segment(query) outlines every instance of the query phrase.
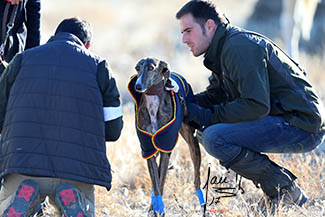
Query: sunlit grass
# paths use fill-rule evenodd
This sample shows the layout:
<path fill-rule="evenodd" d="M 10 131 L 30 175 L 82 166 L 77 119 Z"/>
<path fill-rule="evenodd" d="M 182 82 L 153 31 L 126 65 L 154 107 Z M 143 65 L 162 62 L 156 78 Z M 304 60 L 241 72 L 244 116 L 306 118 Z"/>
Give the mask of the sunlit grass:
<path fill-rule="evenodd" d="M 139 144 L 134 129 L 134 119 L 132 113 L 127 113 L 124 118 L 125 124 L 122 135 L 118 142 L 112 144 L 108 144 L 108 156 L 112 165 L 113 173 L 113 187 L 109 193 L 104 188 L 96 187 L 96 216 L 147 216 L 147 212 L 150 204 L 150 199 L 151 183 L 146 165 L 146 161 L 142 158 Z M 298 178 L 298 183 L 310 198 L 304 207 L 293 207 L 280 209 L 276 216 L 282 217 L 303 216 L 321 216 L 325 215 L 325 193 L 324 170 L 325 160 L 324 155 L 317 155 L 313 152 L 305 154 L 296 154 L 288 155 L 274 154 L 270 155 L 273 160 L 292 171 Z M 163 199 L 165 204 L 166 216 L 201 216 L 200 208 L 195 193 L 193 182 L 193 168 L 187 145 L 181 138 L 172 154 L 170 165 L 173 169 L 168 171 Z M 223 199 L 216 205 L 212 204 L 206 208 L 212 216 L 262 216 L 257 207 L 257 203 L 263 196 L 262 191 L 256 188 L 252 182 L 243 178 L 241 184 L 246 193 L 242 194 L 238 193 L 235 197 Z M 235 174 L 220 166 L 217 160 L 208 155 L 202 147 L 201 187 L 205 185 L 209 166 L 211 170 L 210 179 L 212 176 L 223 177 L 227 177 L 231 185 L 235 187 Z M 215 195 L 210 191 L 208 195 L 208 203 L 210 203 Z"/>

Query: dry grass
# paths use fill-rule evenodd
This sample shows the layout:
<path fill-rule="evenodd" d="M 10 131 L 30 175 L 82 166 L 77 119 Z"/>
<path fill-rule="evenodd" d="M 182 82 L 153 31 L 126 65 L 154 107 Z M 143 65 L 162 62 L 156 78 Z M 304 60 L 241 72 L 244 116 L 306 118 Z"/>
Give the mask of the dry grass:
<path fill-rule="evenodd" d="M 96 216 L 147 216 L 150 200 L 151 184 L 145 161 L 141 158 L 139 143 L 134 131 L 134 119 L 132 114 L 127 111 L 124 117 L 125 125 L 120 140 L 113 144 L 108 144 L 108 156 L 112 165 L 113 173 L 113 186 L 110 192 L 100 187 L 96 187 Z M 306 205 L 302 208 L 294 207 L 290 209 L 283 208 L 275 216 L 281 217 L 288 216 L 325 216 L 325 202 L 324 191 L 325 187 L 324 176 L 324 167 L 325 163 L 324 154 L 319 156 L 312 152 L 304 155 L 271 155 L 272 159 L 290 170 L 299 177 L 298 183 L 305 191 L 310 198 Z M 166 217 L 171 216 L 201 216 L 200 208 L 197 201 L 193 184 L 193 167 L 190 158 L 187 145 L 181 138 L 172 154 L 170 165 L 174 166 L 168 173 L 164 195 L 164 200 L 166 211 Z M 256 207 L 256 203 L 263 197 L 261 190 L 257 189 L 250 181 L 243 179 L 242 183 L 245 193 L 239 194 L 235 197 L 221 200 L 219 204 L 207 206 L 209 211 L 213 208 L 218 211 L 210 212 L 210 216 L 262 216 Z M 234 173 L 226 171 L 217 161 L 202 150 L 202 166 L 201 170 L 202 178 L 202 188 L 207 178 L 208 167 L 211 167 L 211 176 L 223 177 L 227 177 L 233 187 L 235 184 L 235 177 Z M 208 202 L 212 202 L 212 197 L 217 195 L 210 192 L 208 195 Z"/>
<path fill-rule="evenodd" d="M 112 190 L 108 192 L 104 188 L 96 187 L 96 216 L 146 216 L 150 201 L 151 184 L 145 160 L 141 158 L 139 142 L 134 129 L 133 105 L 129 103 L 131 99 L 126 88 L 130 76 L 135 73 L 134 64 L 141 58 L 145 56 L 154 56 L 166 60 L 171 65 L 171 69 L 184 75 L 192 86 L 195 92 L 202 90 L 207 83 L 208 71 L 203 67 L 201 58 L 193 58 L 185 46 L 181 45 L 181 37 L 175 17 L 175 13 L 187 0 L 176 1 L 172 0 L 127 0 L 123 1 L 113 0 L 81 0 L 73 0 L 69 1 L 57 0 L 55 1 L 44 1 L 42 17 L 42 42 L 44 43 L 54 31 L 57 25 L 63 18 L 75 16 L 79 16 L 89 21 L 94 27 L 94 38 L 92 50 L 103 57 L 109 60 L 120 90 L 124 107 L 124 128 L 120 138 L 116 143 L 107 143 L 107 154 L 112 166 L 113 174 Z M 310 198 L 304 208 L 281 209 L 275 216 L 281 217 L 288 216 L 310 216 L 314 217 L 325 216 L 325 192 L 324 169 L 325 161 L 324 154 L 319 156 L 313 152 L 303 155 L 271 155 L 274 160 L 292 171 L 299 177 L 298 182 Z M 181 138 L 172 154 L 171 161 L 173 169 L 168 172 L 163 199 L 166 207 L 166 217 L 173 216 L 201 216 L 200 210 L 193 186 L 193 170 L 187 146 Z M 239 194 L 235 197 L 223 200 L 216 206 L 208 206 L 216 209 L 208 214 L 211 216 L 260 216 L 256 203 L 262 196 L 262 192 L 258 189 L 248 180 L 243 180 L 242 185 L 245 190 L 245 194 Z M 301 65 L 305 67 L 320 96 L 324 99 L 325 93 L 323 82 L 324 60 L 317 56 L 302 55 Z M 226 12 L 234 24 L 242 24 L 251 11 L 253 3 L 257 0 L 247 0 L 244 5 L 242 0 L 216 1 L 217 5 Z M 202 183 L 206 181 L 208 168 L 211 167 L 211 176 L 227 176 L 229 180 L 234 181 L 235 177 L 233 173 L 229 173 L 202 149 Z M 213 196 L 210 191 L 209 198 Z"/>

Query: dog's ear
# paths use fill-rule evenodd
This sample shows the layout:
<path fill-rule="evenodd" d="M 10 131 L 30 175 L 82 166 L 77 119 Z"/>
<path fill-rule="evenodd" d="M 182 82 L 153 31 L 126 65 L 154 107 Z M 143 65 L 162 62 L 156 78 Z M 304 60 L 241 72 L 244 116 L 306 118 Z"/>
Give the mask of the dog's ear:
<path fill-rule="evenodd" d="M 173 88 L 173 84 L 172 86 L 171 82 L 169 78 L 170 76 L 170 71 L 169 67 L 167 63 L 163 61 L 160 61 L 159 64 L 160 73 L 163 75 L 164 81 L 165 86 L 169 88 Z"/>
<path fill-rule="evenodd" d="M 159 61 L 159 65 L 158 66 L 161 74 L 162 73 L 165 77 L 169 78 L 170 72 L 169 67 L 167 63 L 163 61 Z"/>

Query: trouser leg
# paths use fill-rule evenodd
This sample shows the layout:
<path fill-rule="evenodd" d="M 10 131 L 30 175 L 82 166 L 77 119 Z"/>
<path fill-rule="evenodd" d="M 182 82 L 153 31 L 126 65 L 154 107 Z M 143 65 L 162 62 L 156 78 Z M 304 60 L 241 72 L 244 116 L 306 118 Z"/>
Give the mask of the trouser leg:
<path fill-rule="evenodd" d="M 242 148 L 241 152 L 233 159 L 227 162 L 219 162 L 224 166 L 232 170 L 238 174 L 248 179 L 253 181 L 257 185 L 259 185 L 267 197 L 270 204 L 271 212 L 273 213 L 281 200 L 285 203 L 291 204 L 295 204 L 301 206 L 307 201 L 307 197 L 304 193 L 302 189 L 295 183 L 296 176 L 286 169 L 278 165 L 274 162 L 270 160 L 267 156 L 247 149 L 246 148 Z"/>
<path fill-rule="evenodd" d="M 269 197 L 276 197 L 281 189 L 291 191 L 289 190 L 297 189 L 294 182 L 296 178 L 290 171 L 278 165 L 260 152 L 281 153 L 293 153 L 306 152 L 314 149 L 320 144 L 323 138 L 323 134 L 310 133 L 290 125 L 280 117 L 267 116 L 257 120 L 227 124 L 217 124 L 209 127 L 203 131 L 202 142 L 208 153 L 220 160 L 221 164 L 232 170 L 242 176 L 259 184 L 262 189 Z"/>
<path fill-rule="evenodd" d="M 296 176 L 286 169 L 278 165 L 274 162 L 269 159 L 266 155 L 251 151 L 245 148 L 242 148 L 241 152 L 233 159 L 229 161 L 220 163 L 227 168 L 229 168 L 238 174 L 248 179 L 253 181 L 254 183 L 259 184 L 264 193 L 268 196 L 272 198 L 277 197 L 281 189 L 291 189 L 295 187 L 294 181 L 296 178 Z"/>
<path fill-rule="evenodd" d="M 225 162 L 235 157 L 240 152 L 242 147 L 244 147 L 253 151 L 261 153 L 302 153 L 310 151 L 314 149 L 319 145 L 320 145 L 324 136 L 323 134 L 319 134 L 307 132 L 289 124 L 280 117 L 272 116 L 267 116 L 256 120 L 234 123 L 225 123 L 212 125 L 203 131 L 202 138 L 202 143 L 209 154 L 222 161 Z"/>

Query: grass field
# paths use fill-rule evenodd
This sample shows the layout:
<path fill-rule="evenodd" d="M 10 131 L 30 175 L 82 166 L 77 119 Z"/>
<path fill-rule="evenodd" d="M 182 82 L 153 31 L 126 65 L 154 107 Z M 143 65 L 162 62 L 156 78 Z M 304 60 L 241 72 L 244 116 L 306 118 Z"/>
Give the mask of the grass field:
<path fill-rule="evenodd" d="M 181 44 L 181 35 L 178 28 L 178 22 L 175 18 L 175 13 L 187 0 L 175 0 L 127 0 L 123 1 L 113 0 L 68 0 L 44 1 L 42 12 L 42 42 L 45 43 L 61 20 L 66 17 L 79 16 L 89 21 L 94 27 L 94 38 L 92 50 L 109 61 L 112 68 L 120 90 L 124 109 L 124 127 L 120 139 L 114 143 L 107 143 L 107 154 L 112 167 L 113 180 L 111 192 L 107 192 L 104 188 L 96 187 L 96 216 L 101 217 L 147 216 L 150 200 L 151 183 L 147 169 L 146 162 L 142 158 L 139 144 L 134 128 L 133 105 L 126 88 L 129 77 L 135 73 L 134 66 L 139 59 L 148 56 L 158 57 L 168 62 L 172 70 L 183 74 L 191 84 L 195 92 L 203 90 L 206 84 L 209 73 L 202 65 L 202 58 L 193 58 L 187 48 Z M 281 209 L 275 216 L 284 217 L 302 216 L 325 217 L 325 156 L 323 152 L 318 154 L 314 151 L 306 154 L 278 155 L 270 155 L 276 162 L 291 170 L 299 178 L 298 182 L 310 198 L 304 208 L 295 207 Z M 193 184 L 193 170 L 187 145 L 181 138 L 172 154 L 170 165 L 174 168 L 168 171 L 163 200 L 165 204 L 166 216 L 201 216 Z M 208 205 L 209 216 L 261 216 L 255 204 L 262 196 L 262 192 L 254 186 L 252 182 L 244 179 L 241 184 L 245 191 L 244 195 L 237 192 L 235 197 L 223 199 L 217 204 Z M 302 53 L 300 64 L 307 69 L 308 75 L 322 99 L 325 99 L 324 74 L 325 62 L 320 56 Z M 223 9 L 234 24 L 242 25 L 252 10 L 255 0 L 242 1 L 238 0 L 219 1 L 215 1 Z M 202 147 L 201 187 L 206 182 L 208 169 L 211 168 L 211 176 L 222 177 L 227 177 L 231 186 L 237 186 L 234 173 L 226 171 L 216 160 L 208 155 Z M 210 190 L 208 195 L 210 203 L 214 197 L 219 197 Z M 281 44 L 281 38 L 273 39 Z"/>
<path fill-rule="evenodd" d="M 110 192 L 100 187 L 96 188 L 96 216 L 145 216 L 149 207 L 150 201 L 151 182 L 147 170 L 146 162 L 141 157 L 139 143 L 134 130 L 134 120 L 133 115 L 127 112 L 124 118 L 125 124 L 120 140 L 113 144 L 108 143 L 108 156 L 112 165 L 113 175 L 113 186 Z M 279 155 L 274 154 L 270 156 L 278 163 L 289 169 L 299 178 L 298 183 L 305 191 L 310 198 L 305 207 L 301 208 L 293 207 L 289 210 L 283 209 L 275 216 L 286 216 L 290 217 L 297 216 L 325 216 L 325 196 L 324 191 L 325 187 L 324 176 L 325 155 L 317 155 L 313 152 L 307 154 Z M 181 138 L 172 154 L 170 163 L 173 169 L 169 170 L 165 186 L 164 197 L 164 201 L 166 209 L 166 216 L 200 216 L 200 208 L 195 193 L 193 182 L 193 167 L 191 162 L 187 145 Z M 261 190 L 257 189 L 254 184 L 250 181 L 243 179 L 241 184 L 246 193 L 243 194 L 239 193 L 234 197 L 226 199 L 221 199 L 220 203 L 206 206 L 211 216 L 262 216 L 256 207 L 258 201 L 263 195 Z M 218 185 L 225 187 L 233 187 L 237 186 L 234 173 L 226 171 L 216 160 L 208 155 L 202 147 L 201 188 L 207 182 L 208 168 L 211 170 L 210 181 L 214 175 L 219 179 L 226 176 L 230 184 L 226 185 Z M 208 196 L 208 205 L 215 198 L 222 195 L 211 192 L 211 187 Z"/>

